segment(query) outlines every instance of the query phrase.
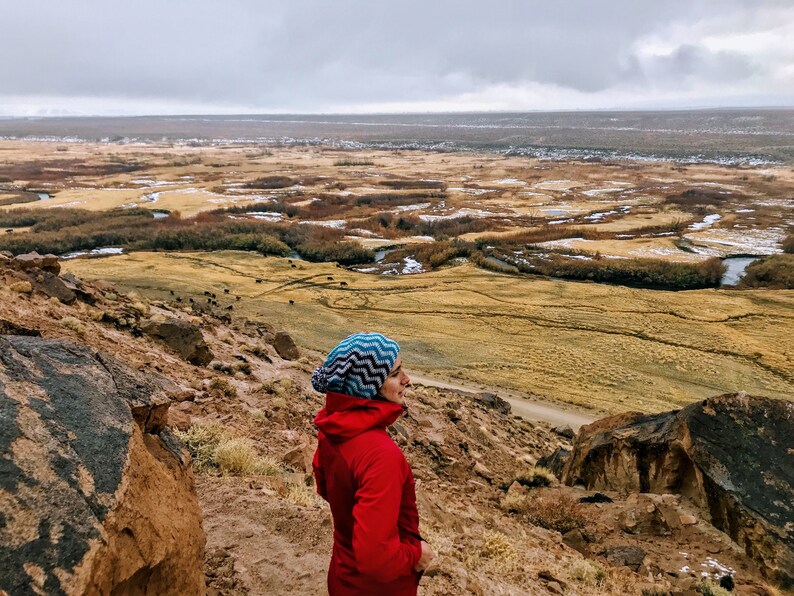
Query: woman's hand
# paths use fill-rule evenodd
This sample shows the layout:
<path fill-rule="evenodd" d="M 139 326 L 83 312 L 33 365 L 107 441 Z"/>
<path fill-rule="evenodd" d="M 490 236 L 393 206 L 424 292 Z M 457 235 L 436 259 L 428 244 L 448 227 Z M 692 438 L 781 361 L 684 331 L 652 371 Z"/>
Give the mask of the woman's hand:
<path fill-rule="evenodd" d="M 422 549 L 421 556 L 417 564 L 414 568 L 415 571 L 420 572 L 425 570 L 430 564 L 434 558 L 436 558 L 436 554 L 427 542 L 421 540 L 421 547 Z"/>

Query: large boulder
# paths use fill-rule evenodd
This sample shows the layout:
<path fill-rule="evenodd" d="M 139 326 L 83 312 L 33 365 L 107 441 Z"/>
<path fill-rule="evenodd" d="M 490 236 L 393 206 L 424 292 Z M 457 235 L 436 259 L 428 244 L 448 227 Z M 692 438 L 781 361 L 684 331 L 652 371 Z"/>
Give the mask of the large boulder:
<path fill-rule="evenodd" d="M 198 326 L 191 323 L 175 317 L 171 317 L 160 320 L 148 320 L 141 325 L 141 329 L 144 333 L 161 340 L 184 359 L 193 364 L 200 366 L 204 366 L 210 363 L 214 357 L 204 339 Z"/>
<path fill-rule="evenodd" d="M 272 344 L 281 358 L 288 360 L 297 360 L 300 356 L 299 350 L 291 336 L 286 332 L 281 331 L 276 333 Z"/>
<path fill-rule="evenodd" d="M 794 404 L 788 401 L 730 393 L 692 404 L 683 409 L 654 415 L 624 414 L 603 419 L 581 428 L 563 472 L 563 482 L 570 485 L 583 484 L 589 489 L 650 493 L 675 493 L 687 496 L 703 510 L 705 518 L 743 547 L 768 578 L 785 586 L 794 585 L 794 450 Z"/>
<path fill-rule="evenodd" d="M 131 370 L 111 358 L 67 341 L 18 336 L 0 336 L 0 594 L 201 594 L 205 591 L 202 564 L 205 538 L 188 455 L 166 428 L 168 382 Z"/>

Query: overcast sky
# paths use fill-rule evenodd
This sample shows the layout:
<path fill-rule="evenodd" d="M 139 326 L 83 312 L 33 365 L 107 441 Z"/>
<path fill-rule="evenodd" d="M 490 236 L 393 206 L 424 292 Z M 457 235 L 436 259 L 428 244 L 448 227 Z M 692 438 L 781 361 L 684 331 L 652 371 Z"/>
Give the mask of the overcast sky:
<path fill-rule="evenodd" d="M 794 0 L 322 0 L 1 0 L 3 50 L 0 54 L 0 114 L 26 115 L 44 113 L 105 114 L 244 113 L 300 113 L 651 108 L 794 105 Z"/>

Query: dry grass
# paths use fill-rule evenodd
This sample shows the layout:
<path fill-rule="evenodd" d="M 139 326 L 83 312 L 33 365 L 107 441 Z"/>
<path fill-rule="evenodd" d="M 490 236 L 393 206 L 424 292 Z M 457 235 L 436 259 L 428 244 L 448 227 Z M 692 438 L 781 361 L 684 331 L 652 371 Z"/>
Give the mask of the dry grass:
<path fill-rule="evenodd" d="M 259 455 L 252 440 L 246 437 L 233 436 L 228 430 L 218 423 L 192 425 L 186 432 L 176 432 L 180 439 L 185 443 L 193 458 L 193 465 L 197 470 L 205 472 L 213 470 L 217 470 L 226 475 L 242 476 L 263 475 L 269 476 L 281 474 L 285 470 L 275 459 Z"/>
<path fill-rule="evenodd" d="M 193 464 L 196 469 L 204 471 L 215 466 L 214 454 L 216 449 L 222 440 L 227 437 L 227 431 L 223 426 L 217 423 L 209 424 L 194 424 L 186 431 L 177 431 L 177 436 L 185 443 L 189 450 L 193 459 Z"/>
<path fill-rule="evenodd" d="M 87 279 L 102 278 L 137 289 L 148 298 L 169 300 L 169 288 L 181 295 L 201 296 L 207 280 L 235 288 L 244 299 L 235 305 L 235 314 L 288 330 L 299 345 L 326 351 L 345 335 L 364 329 L 376 329 L 399 340 L 407 369 L 424 371 L 477 386 L 499 386 L 611 412 L 630 410 L 661 411 L 713 395 L 738 390 L 785 399 L 794 394 L 789 360 L 785 350 L 794 295 L 784 291 L 754 290 L 741 291 L 711 290 L 671 293 L 593 284 L 517 278 L 460 266 L 418 276 L 372 276 L 337 270 L 333 265 L 302 263 L 303 270 L 291 269 L 287 261 L 237 252 L 183 254 L 137 253 L 128 256 L 67 262 L 65 269 Z M 349 287 L 338 287 L 342 274 Z M 334 275 L 337 284 L 325 280 Z"/>
<path fill-rule="evenodd" d="M 602 587 L 607 579 L 607 574 L 604 567 L 596 561 L 582 559 L 572 565 L 569 574 L 572 579 L 579 583 L 589 587 Z"/>
<path fill-rule="evenodd" d="M 516 571 L 520 568 L 520 563 L 515 549 L 504 533 L 488 531 L 484 533 L 479 549 L 468 555 L 464 560 L 467 567 L 473 570 L 481 569 L 499 573 L 508 573 Z"/>
<path fill-rule="evenodd" d="M 303 484 L 291 484 L 285 500 L 299 506 L 309 507 L 320 504 L 323 502 L 321 498 L 312 487 L 307 486 Z"/>
<path fill-rule="evenodd" d="M 83 322 L 76 318 L 71 316 L 67 316 L 62 318 L 60 322 L 62 326 L 73 331 L 82 338 L 87 334 L 87 330 Z"/>

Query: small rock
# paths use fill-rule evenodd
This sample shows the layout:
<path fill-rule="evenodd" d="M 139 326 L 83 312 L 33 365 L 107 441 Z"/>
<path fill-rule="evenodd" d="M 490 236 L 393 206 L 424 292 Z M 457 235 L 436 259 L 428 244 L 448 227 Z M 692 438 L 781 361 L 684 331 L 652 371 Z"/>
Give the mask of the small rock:
<path fill-rule="evenodd" d="M 474 396 L 475 400 L 482 405 L 490 409 L 493 409 L 503 414 L 508 415 L 511 411 L 511 407 L 509 403 L 494 393 L 488 392 L 484 392 Z"/>
<path fill-rule="evenodd" d="M 575 437 L 575 433 L 570 425 L 563 425 L 552 428 L 552 431 L 559 435 L 568 439 L 572 439 Z"/>
<path fill-rule="evenodd" d="M 604 553 L 606 560 L 611 564 L 618 567 L 626 566 L 636 572 L 640 569 L 646 555 L 646 551 L 640 547 L 630 546 L 618 546 L 606 549 Z"/>
<path fill-rule="evenodd" d="M 564 544 L 586 556 L 589 554 L 589 548 L 584 536 L 580 530 L 574 529 L 562 535 L 562 540 Z"/>
<path fill-rule="evenodd" d="M 680 515 L 679 520 L 682 526 L 696 525 L 698 519 L 692 515 Z"/>
<path fill-rule="evenodd" d="M 491 471 L 482 464 L 480 462 L 476 462 L 473 467 L 473 471 L 479 476 L 489 481 L 489 482 L 493 480 L 493 475 Z"/>

